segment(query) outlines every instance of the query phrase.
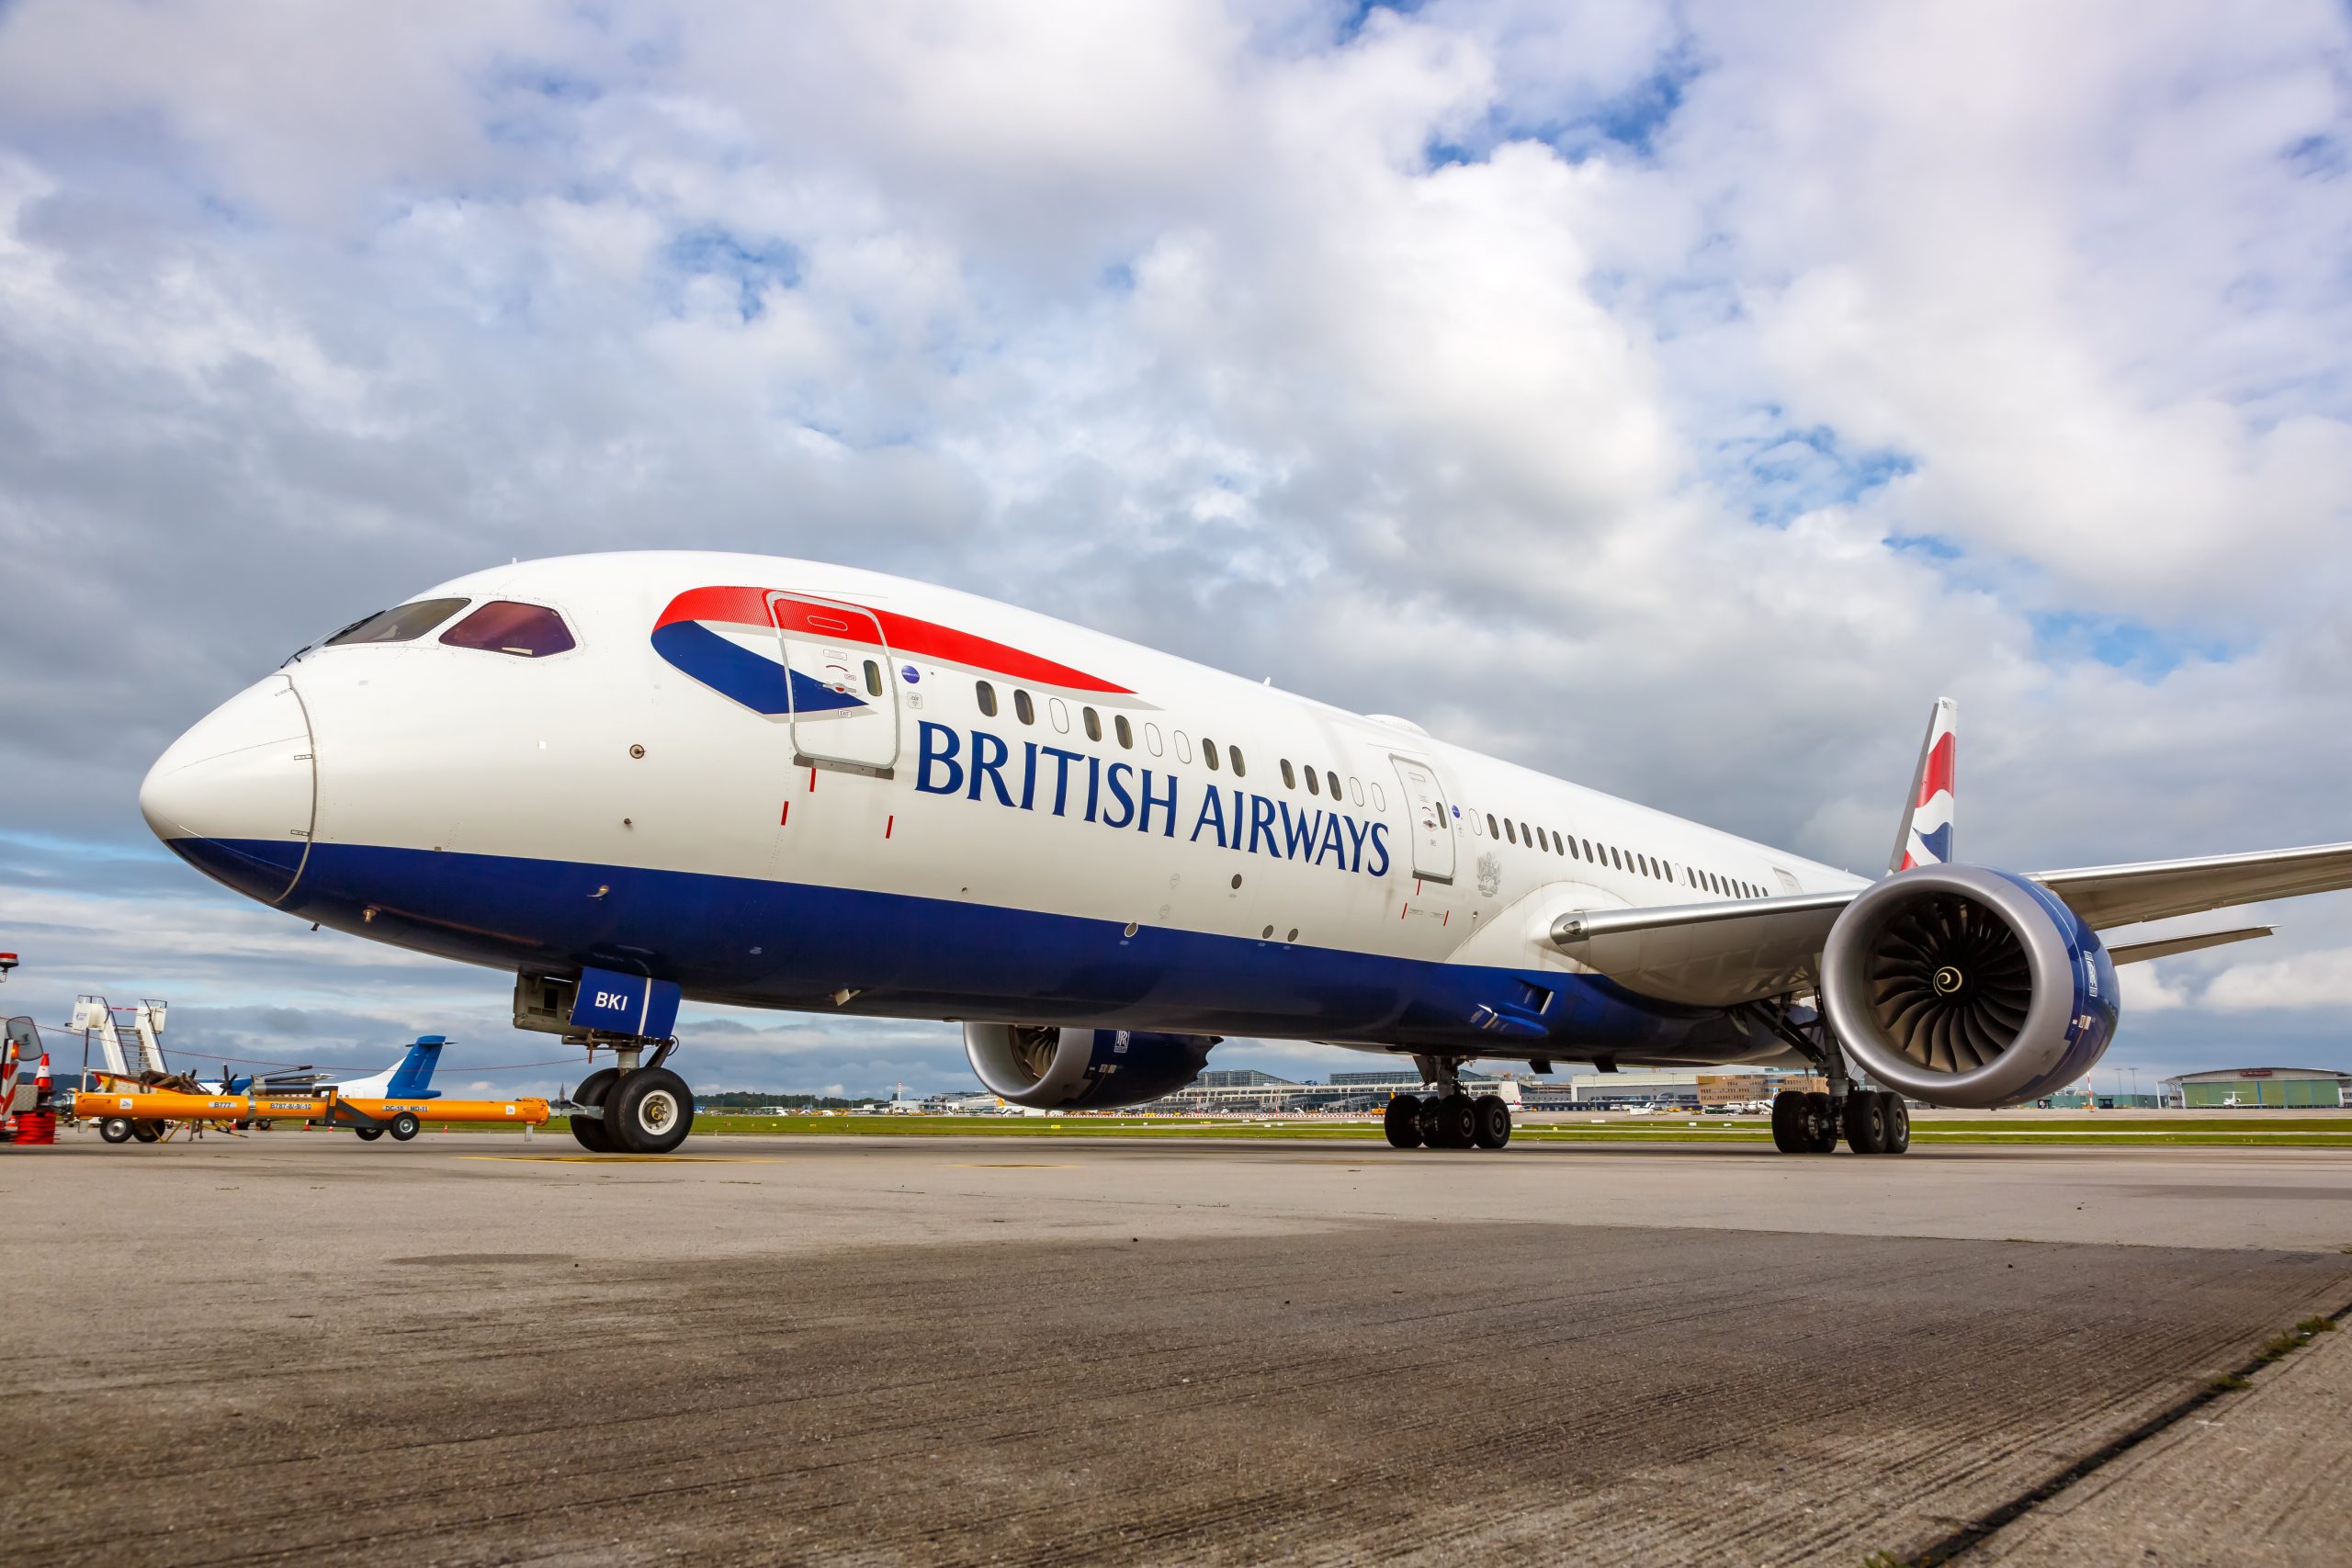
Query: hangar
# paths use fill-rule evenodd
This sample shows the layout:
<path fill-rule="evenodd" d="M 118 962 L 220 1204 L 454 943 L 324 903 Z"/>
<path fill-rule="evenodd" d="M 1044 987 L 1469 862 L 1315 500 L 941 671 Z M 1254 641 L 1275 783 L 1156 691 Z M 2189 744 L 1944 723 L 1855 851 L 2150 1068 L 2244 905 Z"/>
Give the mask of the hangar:
<path fill-rule="evenodd" d="M 2228 1068 L 2188 1074 L 2164 1081 L 2183 1109 L 2254 1108 L 2341 1108 L 2344 1103 L 2344 1085 L 2352 1076 L 2328 1070 L 2281 1066 Z"/>

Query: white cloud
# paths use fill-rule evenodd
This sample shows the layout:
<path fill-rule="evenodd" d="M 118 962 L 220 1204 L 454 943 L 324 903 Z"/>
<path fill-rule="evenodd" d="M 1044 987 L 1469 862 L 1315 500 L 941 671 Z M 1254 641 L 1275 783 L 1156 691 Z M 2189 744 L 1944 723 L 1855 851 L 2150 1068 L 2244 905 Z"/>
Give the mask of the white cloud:
<path fill-rule="evenodd" d="M 2266 962 L 2234 964 L 2216 976 L 2206 987 L 2201 999 L 2207 1006 L 2228 1011 L 2310 1009 L 2341 1010 L 2352 1004 L 2352 948 L 2338 948 Z M 2331 1032 L 2331 1037 L 2340 1037 L 2340 1029 Z"/>
<path fill-rule="evenodd" d="M 2036 866 L 2342 837 L 2352 473 L 2346 18 L 2321 0 L 2223 14 L 2203 6 L 1436 4 L 1351 25 L 1339 6 L 873 5 L 695 10 L 509 3 L 404 9 L 395 21 L 305 7 L 29 0 L 0 12 L 0 550 L 29 593 L 0 619 L 0 660 L 43 675 L 0 690 L 1 830 L 130 842 L 136 777 L 173 731 L 298 645 L 395 595 L 495 558 L 663 540 L 838 557 L 994 593 L 1362 708 L 1410 713 L 1449 736 L 1863 869 L 1881 857 L 1928 698 L 1963 699 L 1962 852 Z M 0 905 L 99 973 L 270 993 L 348 987 L 355 964 L 499 1017 L 499 979 L 324 939 L 187 883 L 164 905 L 104 890 Z M 2131 1005 L 2184 1043 L 2241 1001 L 2135 972 Z M 844 1036 L 786 1031 L 756 1046 L 831 1062 Z M 2352 919 L 2324 902 L 2298 914 L 2316 938 L 2352 940 Z M 859 1035 L 876 1054 L 933 1048 L 879 1025 Z"/>

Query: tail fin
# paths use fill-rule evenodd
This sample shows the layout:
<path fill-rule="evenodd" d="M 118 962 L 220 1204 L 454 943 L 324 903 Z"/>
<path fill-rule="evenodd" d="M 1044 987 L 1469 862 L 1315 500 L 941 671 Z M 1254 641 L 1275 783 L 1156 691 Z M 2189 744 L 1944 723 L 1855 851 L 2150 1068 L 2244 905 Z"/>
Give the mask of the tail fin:
<path fill-rule="evenodd" d="M 1956 766 L 1956 702 L 1940 696 L 1934 705 L 1891 861 L 1890 873 L 1923 865 L 1947 863 L 1952 857 Z"/>
<path fill-rule="evenodd" d="M 424 1035 L 419 1037 L 391 1074 L 383 1099 L 422 1099 L 435 1097 L 427 1088 L 447 1038 L 439 1035 Z"/>

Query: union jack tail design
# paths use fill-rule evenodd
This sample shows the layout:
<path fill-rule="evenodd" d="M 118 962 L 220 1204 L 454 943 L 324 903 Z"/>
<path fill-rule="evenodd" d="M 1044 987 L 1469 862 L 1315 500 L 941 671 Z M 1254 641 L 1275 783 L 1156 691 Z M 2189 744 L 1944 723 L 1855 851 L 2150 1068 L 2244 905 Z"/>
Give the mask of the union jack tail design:
<path fill-rule="evenodd" d="M 1890 864 L 1891 873 L 1925 865 L 1948 863 L 1951 859 L 1953 841 L 1956 735 L 1956 702 L 1944 696 L 1935 703 L 1916 772 L 1909 799 Z"/>

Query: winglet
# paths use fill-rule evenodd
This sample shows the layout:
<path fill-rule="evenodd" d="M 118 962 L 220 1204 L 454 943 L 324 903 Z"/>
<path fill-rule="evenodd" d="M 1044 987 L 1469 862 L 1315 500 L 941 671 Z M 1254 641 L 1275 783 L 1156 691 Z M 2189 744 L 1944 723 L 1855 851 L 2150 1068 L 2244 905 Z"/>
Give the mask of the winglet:
<path fill-rule="evenodd" d="M 1951 858 L 1953 840 L 1956 737 L 1956 701 L 1939 696 L 1933 708 L 1889 868 L 1894 873 L 1923 865 L 1947 863 Z"/>

